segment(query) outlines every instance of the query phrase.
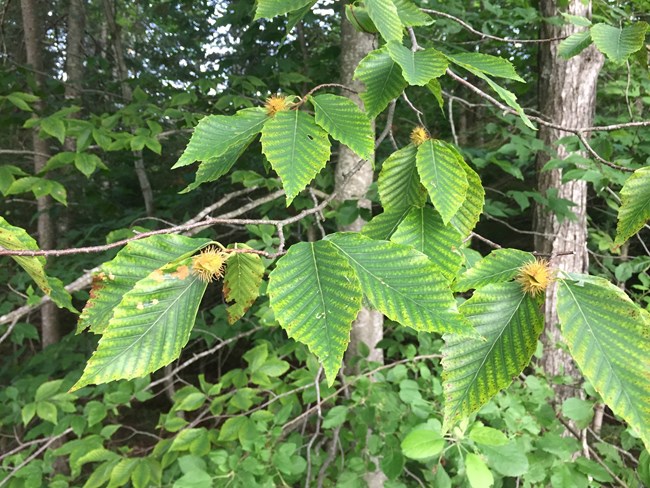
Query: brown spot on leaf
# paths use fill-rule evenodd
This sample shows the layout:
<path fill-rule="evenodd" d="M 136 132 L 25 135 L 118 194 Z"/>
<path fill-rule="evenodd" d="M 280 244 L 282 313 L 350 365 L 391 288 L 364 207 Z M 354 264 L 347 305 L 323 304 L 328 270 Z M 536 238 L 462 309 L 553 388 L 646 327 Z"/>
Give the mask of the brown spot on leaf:
<path fill-rule="evenodd" d="M 172 276 L 178 279 L 183 280 L 187 279 L 190 273 L 189 267 L 186 265 L 182 265 L 177 268 L 176 272 L 172 273 Z"/>
<path fill-rule="evenodd" d="M 150 276 L 153 280 L 157 282 L 161 282 L 164 281 L 164 276 L 163 272 L 159 269 L 157 269 L 151 273 Z"/>

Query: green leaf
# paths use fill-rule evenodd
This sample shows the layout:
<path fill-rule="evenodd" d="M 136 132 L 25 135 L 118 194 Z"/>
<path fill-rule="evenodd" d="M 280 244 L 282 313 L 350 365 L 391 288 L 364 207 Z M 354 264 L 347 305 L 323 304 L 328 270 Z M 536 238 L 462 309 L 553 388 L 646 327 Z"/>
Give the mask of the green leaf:
<path fill-rule="evenodd" d="M 63 144 L 65 140 L 66 129 L 65 128 L 65 124 L 61 117 L 57 116 L 53 116 L 51 117 L 43 118 L 40 122 L 41 129 L 47 134 L 56 138 Z"/>
<path fill-rule="evenodd" d="M 562 404 L 562 414 L 566 417 L 576 422 L 576 426 L 581 429 L 585 428 L 590 424 L 594 414 L 594 406 L 593 402 L 580 399 L 581 398 L 567 398 Z"/>
<path fill-rule="evenodd" d="M 136 283 L 157 269 L 178 258 L 195 252 L 210 243 L 209 239 L 193 238 L 172 234 L 154 236 L 130 242 L 119 252 L 113 260 L 102 265 L 98 274 L 94 277 L 89 299 L 80 316 L 77 328 L 78 333 L 89 327 L 91 332 L 102 335 L 113 314 L 114 309 L 120 304 L 124 295 L 132 289 Z"/>
<path fill-rule="evenodd" d="M 75 166 L 84 176 L 89 177 L 92 175 L 98 166 L 103 166 L 101 159 L 97 155 L 88 153 L 76 153 L 74 162 Z"/>
<path fill-rule="evenodd" d="M 311 9 L 318 0 L 311 0 L 301 8 L 297 10 L 290 12 L 287 18 L 286 25 L 285 38 L 293 29 L 305 16 Z M 260 83 L 265 86 L 264 82 Z"/>
<path fill-rule="evenodd" d="M 636 170 L 623 186 L 621 193 L 622 204 L 619 210 L 617 227 L 616 244 L 622 244 L 639 231 L 646 223 L 650 218 L 650 167 L 646 167 Z"/>
<path fill-rule="evenodd" d="M 208 284 L 191 270 L 192 258 L 188 258 L 158 269 L 136 283 L 134 287 L 124 295 L 105 329 L 95 352 L 88 362 L 80 380 L 73 386 L 72 391 L 89 384 L 98 384 L 120 379 L 129 379 L 141 377 L 166 365 L 178 358 L 182 349 L 189 339 L 190 332 L 194 324 L 199 305 Z"/>
<path fill-rule="evenodd" d="M 385 241 L 376 241 L 355 233 L 337 233 L 328 238 L 348 260 L 356 270 L 363 291 L 372 305 L 390 319 L 419 331 L 454 332 L 461 334 L 475 335 L 471 325 L 458 313 L 455 301 L 444 279 L 429 259 L 411 247 Z"/>
<path fill-rule="evenodd" d="M 424 26 L 434 23 L 434 20 L 429 15 L 424 12 L 410 0 L 392 0 L 397 10 L 398 15 L 403 25 L 407 27 Z"/>
<path fill-rule="evenodd" d="M 36 403 L 36 414 L 38 417 L 55 425 L 58 423 L 58 414 L 56 406 L 52 403 L 47 401 L 41 401 Z"/>
<path fill-rule="evenodd" d="M 262 151 L 282 180 L 286 194 L 287 206 L 292 202 L 295 197 L 301 192 L 324 167 L 330 156 L 330 143 L 326 132 L 317 124 L 312 116 L 299 110 L 291 110 L 277 113 L 263 128 L 261 140 L 262 144 Z"/>
<path fill-rule="evenodd" d="M 480 447 L 483 454 L 487 455 L 488 463 L 489 467 L 503 476 L 518 477 L 523 475 L 528 472 L 530 466 L 526 454 L 526 449 L 518 442 L 512 441 L 502 445 L 495 446 L 493 445 L 484 445 Z"/>
<path fill-rule="evenodd" d="M 536 348 L 544 323 L 541 311 L 541 297 L 534 298 L 524 293 L 520 285 L 516 282 L 489 285 L 476 291 L 472 297 L 461 305 L 460 310 L 475 327 L 482 338 L 476 339 L 450 335 L 446 336 L 443 351 L 443 387 L 445 391 L 445 407 L 444 418 L 445 430 L 452 426 L 458 419 L 467 417 L 479 409 L 501 390 L 510 385 L 529 363 Z"/>
<path fill-rule="evenodd" d="M 257 20 L 263 18 L 270 19 L 276 16 L 288 13 L 289 12 L 300 9 L 305 6 L 311 3 L 311 0 L 258 0 L 256 12 L 254 20 Z"/>
<path fill-rule="evenodd" d="M 490 284 L 495 284 L 509 281 L 516 277 L 521 267 L 535 259 L 533 255 L 527 252 L 514 249 L 496 249 L 460 276 L 453 288 L 455 292 L 465 292 L 471 289 L 477 289 Z"/>
<path fill-rule="evenodd" d="M 315 109 L 315 121 L 335 139 L 351 149 L 364 160 L 372 160 L 374 155 L 374 133 L 369 119 L 358 107 L 353 101 L 345 97 L 327 94 L 310 97 Z"/>
<path fill-rule="evenodd" d="M 299 243 L 292 246 L 287 254 L 278 261 L 276 268 L 270 275 L 268 289 L 270 304 L 279 323 L 286 330 L 289 337 L 307 345 L 323 364 L 328 383 L 330 387 L 334 382 L 350 339 L 351 324 L 356 317 L 361 307 L 362 294 L 358 279 L 353 269 L 343 256 L 337 251 L 337 246 L 326 240 L 313 243 Z"/>
<path fill-rule="evenodd" d="M 33 111 L 29 104 L 22 97 L 18 95 L 21 92 L 16 92 L 7 94 L 6 99 L 16 107 L 24 111 L 31 112 Z"/>
<path fill-rule="evenodd" d="M 61 184 L 56 181 L 43 178 L 29 176 L 14 181 L 5 192 L 5 195 L 10 195 L 31 192 L 38 198 L 45 196 L 50 195 L 56 200 L 65 205 L 67 204 L 66 199 L 66 190 Z"/>
<path fill-rule="evenodd" d="M 395 242 L 413 247 L 422 253 L 427 255 L 438 271 L 449 284 L 453 280 L 461 266 L 462 256 L 459 250 L 462 244 L 462 238 L 457 230 L 450 225 L 445 225 L 440 216 L 432 207 L 426 206 L 422 208 L 413 208 L 390 239 Z"/>
<path fill-rule="evenodd" d="M 403 220 L 404 220 L 411 211 L 412 207 L 389 209 L 382 213 L 376 216 L 364 226 L 362 231 L 363 235 L 375 240 L 389 240 Z"/>
<path fill-rule="evenodd" d="M 252 253 L 232 253 L 226 263 L 226 271 L 224 277 L 223 291 L 224 297 L 227 302 L 235 302 L 227 306 L 228 323 L 232 324 L 239 320 L 247 311 L 259 295 L 259 289 L 265 269 L 264 265 L 260 256 Z M 244 244 L 234 244 L 230 249 L 252 249 Z"/>
<path fill-rule="evenodd" d="M 586 30 L 584 31 L 575 33 L 560 42 L 558 49 L 558 54 L 565 59 L 569 59 L 577 55 L 585 49 L 592 43 L 590 30 Z"/>
<path fill-rule="evenodd" d="M 509 79 L 521 82 L 526 82 L 516 72 L 511 62 L 504 58 L 475 52 L 470 52 L 451 55 L 448 54 L 445 56 L 455 64 L 473 73 L 476 71 L 492 76 Z"/>
<path fill-rule="evenodd" d="M 425 86 L 432 79 L 437 78 L 445 74 L 448 64 L 444 55 L 438 51 L 432 48 L 416 51 L 415 52 L 410 49 L 403 46 L 400 42 L 390 41 L 387 45 L 389 53 L 392 59 L 400 65 L 404 79 L 411 85 Z"/>
<path fill-rule="evenodd" d="M 0 191 L 4 196 L 15 180 L 14 176 L 26 176 L 27 174 L 23 170 L 16 166 L 12 165 L 8 165 L 0 165 Z"/>
<path fill-rule="evenodd" d="M 63 308 L 66 308 L 72 312 L 77 313 L 76 309 L 72 306 L 71 297 L 60 280 L 47 276 L 44 268 L 46 261 L 43 256 L 11 256 L 28 274 L 42 291 L 51 298 L 56 305 Z M 39 250 L 38 243 L 23 229 L 9 224 L 4 218 L 0 216 L 0 246 L 8 250 Z"/>
<path fill-rule="evenodd" d="M 403 455 L 411 459 L 420 460 L 430 458 L 439 454 L 443 449 L 445 445 L 445 441 L 438 432 L 430 429 L 426 423 L 425 425 L 416 427 L 402 440 L 401 447 Z"/>
<path fill-rule="evenodd" d="M 385 210 L 394 209 L 400 209 L 412 206 L 423 206 L 427 198 L 426 191 L 420 182 L 416 164 L 417 147 L 410 144 L 395 152 L 384 161 L 378 179 L 378 189 L 382 205 Z"/>
<path fill-rule="evenodd" d="M 468 183 L 468 188 L 465 200 L 455 215 L 451 218 L 451 223 L 460 233 L 463 238 L 467 238 L 471 233 L 478 222 L 483 211 L 485 196 L 485 192 L 480 177 L 462 158 L 459 161 L 465 171 Z"/>
<path fill-rule="evenodd" d="M 434 96 L 441 110 L 444 115 L 444 101 L 442 95 L 442 88 L 439 79 L 433 79 L 428 82 L 426 86 L 429 90 Z"/>
<path fill-rule="evenodd" d="M 522 108 L 517 101 L 516 95 L 510 91 L 504 88 L 486 76 L 481 76 L 488 84 L 507 105 L 514 109 L 526 126 L 536 131 L 537 129 L 532 123 Z M 479 73 L 477 72 L 473 74 Z"/>
<path fill-rule="evenodd" d="M 596 24 L 591 27 L 591 38 L 598 49 L 603 53 L 613 62 L 619 64 L 623 63 L 628 59 L 630 55 L 643 48 L 646 33 L 649 26 L 646 22 L 638 22 L 620 29 L 603 23 Z"/>
<path fill-rule="evenodd" d="M 177 162 L 172 168 L 173 169 L 189 165 L 197 161 L 209 161 L 214 160 L 225 154 L 234 146 L 240 147 L 246 141 L 250 141 L 261 131 L 264 124 L 268 119 L 266 111 L 262 108 L 249 108 L 238 111 L 234 116 L 213 115 L 207 116 L 200 120 L 194 131 L 187 147 Z"/>
<path fill-rule="evenodd" d="M 408 84 L 403 78 L 400 67 L 390 56 L 385 46 L 383 48 L 370 52 L 359 64 L 355 71 L 354 79 L 357 79 L 364 83 L 366 90 L 359 95 L 363 101 L 369 118 L 374 118 L 385 109 L 392 100 L 399 96 Z"/>
<path fill-rule="evenodd" d="M 331 429 L 339 426 L 343 424 L 347 419 L 348 407 L 342 405 L 338 405 L 330 409 L 323 420 L 323 425 L 321 426 L 325 429 Z"/>
<path fill-rule="evenodd" d="M 403 27 L 396 7 L 392 0 L 366 0 L 365 3 L 369 15 L 381 35 L 387 42 L 393 40 L 401 42 L 403 35 Z"/>
<path fill-rule="evenodd" d="M 487 427 L 481 424 L 476 424 L 471 430 L 468 437 L 473 441 L 480 444 L 492 446 L 500 446 L 508 444 L 508 439 L 505 434 L 498 430 L 490 427 Z"/>
<path fill-rule="evenodd" d="M 467 173 L 459 161 L 460 156 L 453 146 L 437 140 L 427 140 L 418 147 L 416 159 L 421 182 L 427 190 L 436 209 L 440 214 L 444 223 L 447 224 L 460 208 L 466 198 L 468 187 Z"/>
<path fill-rule="evenodd" d="M 584 375 L 615 414 L 623 418 L 639 435 L 645 444 L 646 448 L 650 447 L 650 354 L 650 342 L 648 338 L 648 324 L 644 319 L 642 312 L 619 288 L 603 279 L 584 275 L 569 275 L 569 279 L 558 280 L 558 313 L 564 338 L 573 357 Z"/>
<path fill-rule="evenodd" d="M 481 457 L 473 453 L 468 453 L 465 458 L 465 462 L 466 472 L 471 488 L 489 488 L 494 485 L 494 478 L 491 472 Z"/>

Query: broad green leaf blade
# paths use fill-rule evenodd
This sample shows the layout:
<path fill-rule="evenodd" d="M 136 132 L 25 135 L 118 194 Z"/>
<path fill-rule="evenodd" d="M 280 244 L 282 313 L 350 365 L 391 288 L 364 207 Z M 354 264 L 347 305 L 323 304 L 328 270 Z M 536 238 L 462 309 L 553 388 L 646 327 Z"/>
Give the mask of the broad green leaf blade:
<path fill-rule="evenodd" d="M 378 189 L 382 205 L 385 210 L 394 209 L 399 209 L 412 206 L 422 206 L 426 202 L 427 194 L 420 181 L 416 165 L 417 147 L 410 144 L 395 152 L 384 161 L 378 179 Z"/>
<path fill-rule="evenodd" d="M 138 378 L 161 368 L 179 357 L 182 349 L 188 342 L 207 283 L 191 270 L 192 258 L 188 258 L 158 269 L 136 283 L 134 287 L 125 294 L 104 331 L 96 350 L 89 360 L 82 376 L 71 390 L 75 390 L 87 385 L 105 383 L 113 380 Z"/>
<path fill-rule="evenodd" d="M 465 171 L 468 183 L 466 198 L 457 212 L 452 218 L 450 222 L 461 234 L 463 238 L 468 237 L 478 222 L 483 211 L 485 196 L 485 192 L 480 178 L 476 172 L 463 160 L 461 156 L 459 161 Z"/>
<path fill-rule="evenodd" d="M 266 111 L 262 108 L 249 108 L 238 111 L 234 116 L 213 115 L 207 116 L 200 120 L 194 131 L 186 149 L 172 169 L 189 165 L 197 161 L 210 161 L 222 156 L 235 145 L 240 145 L 254 137 L 261 131 L 264 124 L 268 119 Z"/>
<path fill-rule="evenodd" d="M 372 160 L 374 155 L 374 133 L 369 119 L 358 107 L 353 101 L 345 97 L 327 94 L 310 97 L 315 109 L 315 121 L 336 140 L 346 145 L 364 160 Z"/>
<path fill-rule="evenodd" d="M 333 234 L 329 239 L 348 260 L 356 270 L 363 291 L 372 305 L 390 319 L 419 331 L 452 332 L 469 335 L 475 335 L 471 325 L 458 313 L 455 301 L 445 280 L 427 257 L 410 247 L 390 242 L 372 240 L 360 234 L 350 233 Z"/>
<path fill-rule="evenodd" d="M 310 4 L 312 0 L 257 0 L 257 6 L 254 21 L 263 18 L 270 19 L 276 16 L 288 13 L 289 12 L 300 9 L 308 4 Z"/>
<path fill-rule="evenodd" d="M 568 279 L 558 281 L 558 313 L 564 338 L 572 355 L 582 372 L 614 413 L 624 419 L 640 436 L 646 447 L 650 449 L 650 345 L 648 324 L 643 317 L 644 311 L 637 306 L 616 286 L 601 278 L 582 275 L 570 275 Z"/>
<path fill-rule="evenodd" d="M 307 4 L 300 8 L 301 9 L 291 11 L 287 17 L 285 35 L 284 40 L 286 37 L 293 29 L 305 16 L 311 9 L 318 0 L 309 0 Z"/>
<path fill-rule="evenodd" d="M 431 429 L 426 423 L 411 430 L 402 441 L 400 445 L 403 455 L 411 459 L 420 460 L 430 458 L 439 454 L 445 446 L 445 441 L 439 433 Z"/>
<path fill-rule="evenodd" d="M 434 23 L 434 21 L 429 15 L 424 12 L 410 0 L 392 0 L 397 10 L 398 15 L 403 25 L 407 27 L 425 26 Z"/>
<path fill-rule="evenodd" d="M 515 94 L 496 83 L 491 79 L 486 76 L 483 77 L 488 84 L 506 104 L 515 110 L 525 125 L 533 130 L 538 130 L 532 123 L 522 108 L 517 101 L 517 98 Z"/>
<path fill-rule="evenodd" d="M 347 261 L 337 250 L 335 245 L 326 240 L 313 243 L 299 243 L 292 246 L 286 255 L 279 260 L 275 270 L 270 274 L 268 292 L 271 307 L 279 323 L 287 332 L 288 336 L 308 346 L 322 363 L 329 386 L 333 384 L 349 342 L 351 326 L 361 307 L 362 294 L 358 279 L 353 269 Z"/>
<path fill-rule="evenodd" d="M 242 139 L 227 149 L 225 153 L 215 158 L 201 162 L 196 172 L 195 181 L 180 192 L 181 194 L 186 193 L 195 189 L 199 186 L 204 183 L 215 181 L 228 173 L 253 140 L 258 136 L 254 133 L 252 136 Z"/>
<path fill-rule="evenodd" d="M 471 488 L 491 488 L 494 484 L 494 476 L 482 458 L 476 454 L 472 453 L 468 453 L 465 457 L 464 462 L 465 460 L 466 474 Z"/>
<path fill-rule="evenodd" d="M 381 35 L 387 42 L 393 40 L 401 42 L 403 35 L 403 27 L 396 7 L 392 0 L 366 0 L 365 3 L 369 15 Z"/>
<path fill-rule="evenodd" d="M 619 64 L 623 63 L 628 59 L 630 55 L 643 48 L 646 33 L 649 27 L 646 22 L 638 22 L 620 29 L 603 23 L 596 24 L 591 27 L 591 37 L 594 43 L 599 50 L 606 55 L 608 59 L 615 63 Z"/>
<path fill-rule="evenodd" d="M 619 210 L 617 229 L 616 244 L 622 244 L 639 231 L 646 223 L 650 218 L 650 166 L 636 170 L 625 183 L 621 191 L 622 204 Z"/>
<path fill-rule="evenodd" d="M 481 72 L 487 75 L 514 80 L 521 82 L 526 82 L 516 72 L 511 62 L 501 57 L 472 52 L 470 53 L 462 53 L 445 56 L 454 63 L 472 72 L 477 71 Z"/>
<path fill-rule="evenodd" d="M 591 35 L 589 29 L 584 31 L 575 33 L 560 42 L 558 49 L 558 53 L 563 59 L 568 59 L 579 54 L 591 44 Z"/>
<path fill-rule="evenodd" d="M 388 53 L 387 49 L 385 47 L 371 52 L 360 62 L 355 72 L 354 78 L 359 80 L 364 83 L 366 89 L 360 96 L 363 101 L 369 118 L 374 118 L 386 108 L 390 102 L 401 94 L 408 84 L 403 77 L 399 65 L 395 63 Z"/>
<path fill-rule="evenodd" d="M 444 223 L 447 224 L 460 208 L 466 198 L 468 187 L 467 173 L 457 158 L 462 158 L 452 146 L 437 140 L 427 140 L 418 147 L 416 159 L 421 182 L 427 190 L 434 205 L 442 217 Z"/>
<path fill-rule="evenodd" d="M 473 289 L 478 289 L 491 284 L 502 283 L 514 279 L 517 275 L 520 268 L 526 264 L 535 260 L 534 256 L 530 253 L 514 249 L 496 249 L 481 260 L 474 266 L 461 275 L 453 288 L 455 292 L 463 292 Z"/>
<path fill-rule="evenodd" d="M 102 334 L 108 325 L 115 309 L 121 302 L 125 294 L 131 290 L 138 282 L 146 277 L 155 270 L 174 260 L 195 252 L 210 243 L 209 239 L 191 238 L 174 234 L 153 236 L 128 243 L 117 255 L 114 259 L 102 265 L 98 274 L 94 277 L 89 299 L 81 313 L 77 328 L 78 333 L 89 327 L 91 332 L 98 334 Z"/>
<path fill-rule="evenodd" d="M 282 180 L 286 194 L 287 206 L 311 181 L 324 167 L 330 156 L 330 143 L 326 132 L 317 124 L 312 116 L 299 110 L 281 111 L 264 126 L 261 139 L 263 152 L 273 168 L 279 175 Z"/>
<path fill-rule="evenodd" d="M 437 212 L 430 205 L 422 208 L 413 208 L 392 236 L 392 241 L 413 247 L 429 257 L 438 271 L 449 284 L 453 280 L 461 266 L 462 256 L 459 250 L 462 244 L 462 238 L 457 230 L 450 225 L 445 225 Z"/>
<path fill-rule="evenodd" d="M 402 74 L 404 78 L 409 84 L 414 85 L 424 86 L 432 79 L 437 78 L 445 74 L 448 64 L 444 55 L 435 49 L 431 48 L 413 52 L 408 48 L 404 47 L 400 42 L 392 41 L 387 44 L 389 54 L 393 60 L 399 64 L 402 69 Z"/>
<path fill-rule="evenodd" d="M 444 101 L 442 97 L 442 88 L 439 79 L 433 79 L 428 82 L 426 86 L 429 90 L 434 96 L 441 110 L 444 115 Z"/>
<path fill-rule="evenodd" d="M 362 228 L 362 233 L 366 236 L 375 240 L 389 240 L 403 220 L 407 217 L 413 207 L 405 207 L 399 208 L 389 209 L 376 216 Z"/>
<path fill-rule="evenodd" d="M 70 294 L 65 289 L 61 281 L 52 277 L 48 277 L 44 269 L 46 262 L 45 257 L 41 256 L 11 256 L 28 274 L 42 291 L 51 298 L 54 303 L 59 307 L 66 308 L 74 313 L 78 313 L 76 309 L 72 306 Z M 9 224 L 4 218 L 0 216 L 0 247 L 9 250 L 39 250 L 38 244 L 24 229 Z"/>
<path fill-rule="evenodd" d="M 489 285 L 476 291 L 472 297 L 461 305 L 460 311 L 475 326 L 478 333 L 483 337 L 478 339 L 449 335 L 444 338 L 446 343 L 443 349 L 443 387 L 445 391 L 445 408 L 444 419 L 445 429 L 451 427 L 458 419 L 467 417 L 478 410 L 497 393 L 511 384 L 529 363 L 536 348 L 544 323 L 541 309 L 542 297 L 534 298 L 524 293 L 518 282 Z"/>
<path fill-rule="evenodd" d="M 224 277 L 223 291 L 224 297 L 227 302 L 235 302 L 227 306 L 228 323 L 232 324 L 239 320 L 247 311 L 259 295 L 259 289 L 265 269 L 264 265 L 260 256 L 256 254 L 239 252 L 231 254 L 226 263 L 226 269 Z M 230 249 L 252 249 L 244 244 L 234 244 Z"/>

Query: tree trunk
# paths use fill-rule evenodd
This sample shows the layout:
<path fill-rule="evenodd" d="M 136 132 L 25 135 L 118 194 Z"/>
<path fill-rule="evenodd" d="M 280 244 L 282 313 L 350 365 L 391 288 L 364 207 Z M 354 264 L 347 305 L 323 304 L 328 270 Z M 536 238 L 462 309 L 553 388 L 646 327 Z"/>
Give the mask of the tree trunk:
<path fill-rule="evenodd" d="M 115 19 L 115 13 L 109 0 L 103 0 L 103 5 L 107 24 L 110 32 L 116 65 L 117 72 L 122 92 L 122 95 L 127 102 L 131 102 L 133 97 L 131 89 L 127 82 L 128 78 L 128 72 L 125 61 L 120 29 Z M 143 157 L 143 153 L 140 149 L 139 151 L 133 151 L 134 159 L 134 167 L 143 197 L 147 216 L 154 216 L 154 201 L 152 188 L 146 170 Z"/>
<path fill-rule="evenodd" d="M 348 148 L 341 144 L 335 175 L 336 190 L 339 200 L 357 200 L 360 208 L 370 208 L 370 202 L 366 197 L 374 176 L 371 161 L 366 161 L 360 169 L 343 185 L 348 175 L 357 168 L 360 161 L 358 156 Z M 374 48 L 375 42 L 374 36 L 356 31 L 343 15 L 341 30 L 341 83 L 360 92 L 363 88 L 362 84 L 357 81 L 353 80 L 354 71 L 361 60 Z M 383 351 L 376 346 L 383 337 L 383 315 L 377 311 L 363 307 L 352 326 L 349 349 L 346 353 L 346 363 L 359 354 L 361 343 L 365 343 L 370 351 L 368 359 L 372 361 L 383 362 Z M 382 471 L 377 467 L 376 471 L 367 473 L 365 479 L 370 488 L 376 488 L 383 487 L 386 478 Z M 360 231 L 366 221 L 359 217 L 354 223 L 341 230 Z M 359 96 L 346 92 L 345 94 L 362 107 Z M 374 458 L 373 462 L 378 465 L 378 459 Z"/>
<path fill-rule="evenodd" d="M 39 91 L 43 85 L 43 66 L 40 48 L 42 37 L 39 19 L 39 3 L 35 0 L 21 0 L 21 10 L 27 63 L 33 69 L 36 85 Z M 41 249 L 52 249 L 55 245 L 55 230 L 51 214 L 52 200 L 50 196 L 37 198 L 37 207 L 38 217 L 37 221 L 38 241 Z M 44 348 L 59 341 L 61 334 L 57 306 L 50 302 L 42 307 L 41 312 L 42 345 Z M 32 131 L 32 141 L 34 154 L 34 173 L 37 174 L 45 165 L 50 157 L 48 143 L 39 137 L 39 128 L 35 127 Z M 42 115 L 44 106 L 41 100 L 34 104 L 35 112 Z"/>
<path fill-rule="evenodd" d="M 540 64 L 539 95 L 541 112 L 553 122 L 568 127 L 584 127 L 592 125 L 595 110 L 597 79 L 604 61 L 602 56 L 593 46 L 567 61 L 558 56 L 559 40 L 540 44 L 539 59 Z M 551 263 L 554 268 L 572 272 L 585 272 L 588 266 L 586 209 L 587 201 L 587 184 L 583 179 L 562 184 L 562 170 L 540 171 L 550 158 L 549 154 L 541 152 L 537 156 L 538 188 L 543 195 L 551 189 L 558 189 L 557 197 L 572 201 L 575 205 L 572 209 L 575 214 L 575 220 L 565 219 L 561 222 L 548 208 L 537 205 L 535 223 L 536 231 L 535 248 L 537 252 L 551 256 Z M 581 376 L 569 354 L 557 346 L 562 340 L 558 325 L 556 306 L 557 295 L 555 286 L 546 293 L 545 316 L 546 329 L 542 339 L 544 344 L 543 367 L 549 377 L 565 374 L 574 377 L 578 381 Z M 557 158 L 564 159 L 570 154 L 563 145 L 556 145 L 557 140 L 570 134 L 540 126 L 539 136 L 548 148 L 554 148 Z M 541 38 L 564 37 L 583 29 L 570 24 L 559 26 L 546 22 L 542 24 Z M 591 17 L 591 2 L 586 4 L 581 0 L 570 0 L 567 13 L 578 16 Z M 558 0 L 540 0 L 540 11 L 543 18 L 559 16 Z M 556 389 L 556 400 L 560 402 L 576 393 L 575 387 L 558 385 Z"/>

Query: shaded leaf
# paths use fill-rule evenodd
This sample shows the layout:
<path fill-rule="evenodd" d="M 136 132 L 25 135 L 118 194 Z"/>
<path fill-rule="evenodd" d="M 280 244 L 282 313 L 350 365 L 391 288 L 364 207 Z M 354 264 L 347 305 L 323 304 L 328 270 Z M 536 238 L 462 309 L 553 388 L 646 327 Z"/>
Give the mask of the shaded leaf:
<path fill-rule="evenodd" d="M 255 301 L 259 295 L 259 289 L 265 269 L 264 265 L 260 256 L 252 253 L 232 253 L 226 263 L 227 267 L 225 272 L 223 289 L 224 297 L 227 302 L 235 302 L 228 305 L 227 310 L 228 322 L 232 324 L 239 320 L 246 312 Z M 252 249 L 244 244 L 234 244 L 228 248 L 235 249 Z"/>
<path fill-rule="evenodd" d="M 463 160 L 461 155 L 459 162 L 465 171 L 468 183 L 468 187 L 465 199 L 456 213 L 452 218 L 450 222 L 460 233 L 464 238 L 468 237 L 478 222 L 483 211 L 485 196 L 485 192 L 480 178 L 476 172 Z"/>
<path fill-rule="evenodd" d="M 447 430 L 459 419 L 467 417 L 478 410 L 497 393 L 511 384 L 529 363 L 536 348 L 544 323 L 541 309 L 542 297 L 534 298 L 524 292 L 517 282 L 489 285 L 476 291 L 472 297 L 461 305 L 460 311 L 473 325 L 482 337 L 478 339 L 466 338 L 451 334 L 446 336 L 443 351 L 443 386 L 445 394 L 444 425 Z"/>
<path fill-rule="evenodd" d="M 575 33 L 560 42 L 558 49 L 558 53 L 563 59 L 568 59 L 579 54 L 591 44 L 591 35 L 589 29 L 584 31 Z"/>
<path fill-rule="evenodd" d="M 622 204 L 619 210 L 617 227 L 616 244 L 621 244 L 639 231 L 646 223 L 650 218 L 650 167 L 646 167 L 636 170 L 623 186 L 621 193 Z"/>
<path fill-rule="evenodd" d="M 369 222 L 364 225 L 362 232 L 365 236 L 375 240 L 389 240 L 400 224 L 407 216 L 411 210 L 412 207 L 389 209 L 376 216 Z"/>
<path fill-rule="evenodd" d="M 646 22 L 635 22 L 634 24 L 621 28 L 612 26 L 602 23 L 596 24 L 591 27 L 591 37 L 594 43 L 599 50 L 606 55 L 608 59 L 615 63 L 619 64 L 623 63 L 628 59 L 630 55 L 643 48 L 646 33 L 649 26 Z"/>
<path fill-rule="evenodd" d="M 300 9 L 311 3 L 311 0 L 257 0 L 257 6 L 254 20 L 265 18 L 270 19 L 276 16 L 288 13 L 289 12 Z"/>
<path fill-rule="evenodd" d="M 568 279 L 558 280 L 558 313 L 564 338 L 573 357 L 584 375 L 615 414 L 623 418 L 640 436 L 646 447 L 650 449 L 650 334 L 641 309 L 630 300 L 622 290 L 604 279 L 584 275 L 570 274 Z"/>
<path fill-rule="evenodd" d="M 338 252 L 336 246 L 326 240 L 313 243 L 299 243 L 292 246 L 286 255 L 279 260 L 275 270 L 270 274 L 268 292 L 271 307 L 279 323 L 287 332 L 288 336 L 306 345 L 319 359 L 323 365 L 329 386 L 334 382 L 350 339 L 351 326 L 361 307 L 362 294 L 358 279 L 353 269 L 342 254 Z"/>
<path fill-rule="evenodd" d="M 360 62 L 355 71 L 354 78 L 359 80 L 364 83 L 366 89 L 360 96 L 364 103 L 368 117 L 372 119 L 384 110 L 393 99 L 399 96 L 408 84 L 403 77 L 399 65 L 392 59 L 388 53 L 387 48 L 382 48 L 371 52 Z"/>
<path fill-rule="evenodd" d="M 358 107 L 353 101 L 345 97 L 327 94 L 310 97 L 315 109 L 315 122 L 329 133 L 331 137 L 347 146 L 363 159 L 368 160 L 374 159 L 374 133 L 369 119 Z"/>
<path fill-rule="evenodd" d="M 397 151 L 396 151 L 383 162 L 381 171 L 378 178 L 378 189 L 382 206 L 385 210 L 394 209 L 399 209 L 412 206 L 422 206 L 426 202 L 427 194 L 420 181 L 416 165 L 417 148 L 412 143 Z"/>
<path fill-rule="evenodd" d="M 262 144 L 262 151 L 282 180 L 286 194 L 287 206 L 301 192 L 324 167 L 330 156 L 330 143 L 326 132 L 317 124 L 312 116 L 299 110 L 291 110 L 277 113 L 264 127 L 261 138 Z"/>
<path fill-rule="evenodd" d="M 434 265 L 427 257 L 410 247 L 386 241 L 376 241 L 357 233 L 337 233 L 328 238 L 345 257 L 356 270 L 363 291 L 372 305 L 390 319 L 420 331 L 453 332 L 470 335 L 474 334 L 472 327 L 457 311 L 456 304 L 444 278 L 440 276 Z"/>
<path fill-rule="evenodd" d="M 459 209 L 465 200 L 468 188 L 467 173 L 457 158 L 463 159 L 452 146 L 441 141 L 429 139 L 418 147 L 416 159 L 418 172 L 422 183 L 427 190 L 436 209 L 440 214 L 446 225 Z"/>

